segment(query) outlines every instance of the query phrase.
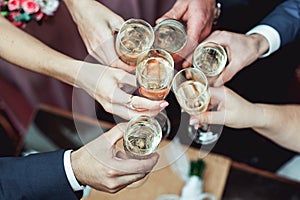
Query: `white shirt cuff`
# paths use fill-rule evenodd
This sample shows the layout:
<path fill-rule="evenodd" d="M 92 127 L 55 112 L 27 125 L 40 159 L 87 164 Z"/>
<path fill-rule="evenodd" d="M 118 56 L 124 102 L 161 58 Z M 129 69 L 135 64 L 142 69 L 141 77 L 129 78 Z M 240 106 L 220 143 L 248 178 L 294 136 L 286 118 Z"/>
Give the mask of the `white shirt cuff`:
<path fill-rule="evenodd" d="M 274 52 L 279 49 L 281 41 L 280 38 L 280 36 L 277 30 L 270 26 L 266 25 L 258 25 L 246 33 L 246 35 L 255 34 L 260 34 L 264 36 L 267 40 L 269 44 L 269 48 L 268 52 L 259 57 L 262 58 L 266 57 L 268 56 Z"/>
<path fill-rule="evenodd" d="M 72 150 L 66 150 L 64 154 L 64 167 L 66 174 L 68 180 L 70 184 L 73 189 L 73 191 L 79 191 L 84 189 L 85 187 L 79 184 L 74 174 L 71 164 L 71 154 Z"/>

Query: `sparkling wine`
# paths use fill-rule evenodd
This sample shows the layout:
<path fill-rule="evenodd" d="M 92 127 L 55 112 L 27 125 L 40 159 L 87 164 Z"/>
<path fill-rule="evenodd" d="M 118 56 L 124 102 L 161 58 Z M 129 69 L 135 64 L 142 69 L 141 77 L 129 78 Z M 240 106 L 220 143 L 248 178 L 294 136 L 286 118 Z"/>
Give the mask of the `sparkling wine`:
<path fill-rule="evenodd" d="M 126 132 L 124 136 L 124 143 L 123 141 L 124 149 L 125 151 L 130 158 L 143 159 L 148 157 L 154 152 L 155 152 L 162 138 L 162 134 L 160 126 L 158 122 L 154 119 L 147 116 L 139 116 L 138 118 L 133 121 L 129 122 L 129 124 Z"/>
<path fill-rule="evenodd" d="M 210 100 L 210 96 L 205 87 L 201 82 L 198 82 L 190 80 L 184 82 L 179 86 L 176 97 L 182 108 L 187 112 L 192 115 L 195 115 L 200 113 L 206 111 Z"/>
<path fill-rule="evenodd" d="M 139 91 L 141 95 L 150 99 L 157 100 L 162 100 L 168 95 L 173 76 L 173 68 L 172 64 L 165 59 L 164 59 L 160 57 L 151 57 L 146 59 L 145 59 L 137 65 L 137 82 L 139 89 Z"/>
<path fill-rule="evenodd" d="M 121 60 L 128 64 L 133 65 L 135 65 L 138 57 L 143 51 L 151 47 L 153 43 L 154 39 L 154 35 L 151 25 L 147 26 L 139 21 L 134 21 L 121 28 L 120 32 L 118 33 L 116 45 L 116 50 Z"/>
<path fill-rule="evenodd" d="M 148 88 L 140 87 L 139 88 L 139 93 L 143 96 L 150 99 L 155 100 L 161 100 L 165 98 L 168 94 L 169 92 L 169 88 L 163 88 L 159 85 L 155 83 L 149 83 L 147 87 Z"/>
<path fill-rule="evenodd" d="M 227 60 L 227 56 L 225 51 L 223 47 L 222 46 L 215 43 L 207 42 L 208 43 L 201 44 L 195 49 L 193 57 L 193 65 L 197 68 L 204 72 L 206 76 L 211 77 L 216 76 L 222 72 L 226 64 Z"/>
<path fill-rule="evenodd" d="M 187 33 L 185 27 L 179 21 L 172 19 L 166 19 L 156 25 L 154 30 L 155 36 L 154 47 L 163 49 L 169 52 L 170 53 L 175 53 L 182 49 L 185 45 L 187 41 Z"/>

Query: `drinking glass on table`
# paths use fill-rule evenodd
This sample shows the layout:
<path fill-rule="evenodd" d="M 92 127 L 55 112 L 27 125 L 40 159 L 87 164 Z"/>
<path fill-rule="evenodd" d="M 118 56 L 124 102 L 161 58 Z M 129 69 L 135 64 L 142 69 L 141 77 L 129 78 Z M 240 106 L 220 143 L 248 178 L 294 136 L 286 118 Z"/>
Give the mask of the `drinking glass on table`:
<path fill-rule="evenodd" d="M 209 105 L 210 99 L 210 95 L 208 91 L 208 82 L 206 77 L 204 73 L 200 70 L 196 68 L 186 68 L 178 72 L 173 79 L 172 88 L 178 102 L 183 110 L 191 115 L 197 115 L 207 110 Z M 190 137 L 197 143 L 202 144 L 210 144 L 216 141 L 219 137 L 219 133 L 210 131 L 209 126 L 205 124 L 198 129 L 196 129 L 192 126 L 189 126 L 188 132 Z"/>
<path fill-rule="evenodd" d="M 152 47 L 154 40 L 154 34 L 152 26 L 147 22 L 141 19 L 133 19 L 133 18 L 124 22 L 117 34 L 116 42 L 115 47 L 116 45 L 116 51 L 122 61 L 130 65 L 136 65 L 136 62 L 139 55 L 144 51 Z"/>
<path fill-rule="evenodd" d="M 138 57 L 136 69 L 136 77 L 139 94 L 142 96 L 152 100 L 164 100 L 169 93 L 171 87 L 172 81 L 174 74 L 174 62 L 172 56 L 166 51 L 162 49 L 150 49 L 145 51 Z M 162 129 L 168 131 L 163 133 L 164 137 L 169 134 L 170 128 L 170 121 L 166 114 L 161 111 L 155 119 L 159 120 L 161 125 L 164 125 Z"/>

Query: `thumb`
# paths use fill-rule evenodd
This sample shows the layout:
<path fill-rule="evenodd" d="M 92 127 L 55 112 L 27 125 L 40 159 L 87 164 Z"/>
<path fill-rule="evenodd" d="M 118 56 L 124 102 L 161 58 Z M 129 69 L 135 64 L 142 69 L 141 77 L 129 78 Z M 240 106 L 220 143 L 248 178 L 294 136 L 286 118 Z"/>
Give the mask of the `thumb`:
<path fill-rule="evenodd" d="M 110 130 L 104 134 L 104 135 L 109 142 L 111 144 L 115 144 L 118 140 L 122 138 L 126 130 L 127 124 L 128 123 L 119 123 Z"/>

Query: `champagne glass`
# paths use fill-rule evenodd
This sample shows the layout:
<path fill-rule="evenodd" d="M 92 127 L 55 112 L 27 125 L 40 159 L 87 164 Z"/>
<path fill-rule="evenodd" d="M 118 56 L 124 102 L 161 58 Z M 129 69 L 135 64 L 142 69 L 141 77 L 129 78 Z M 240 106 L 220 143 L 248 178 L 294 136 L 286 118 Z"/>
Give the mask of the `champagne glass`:
<path fill-rule="evenodd" d="M 157 24 L 154 28 L 155 39 L 154 42 L 153 47 L 156 48 L 164 49 L 165 50 L 171 54 L 177 53 L 179 51 L 186 45 L 188 36 L 187 37 L 187 32 L 185 27 L 180 21 L 173 19 L 168 18 L 163 20 Z"/>
<path fill-rule="evenodd" d="M 124 22 L 117 34 L 116 42 L 115 47 L 116 45 L 116 51 L 122 61 L 130 65 L 136 65 L 136 62 L 139 55 L 144 51 L 152 47 L 154 40 L 154 34 L 152 26 L 147 22 L 141 19 L 136 19 L 132 18 Z"/>
<path fill-rule="evenodd" d="M 206 42 L 200 43 L 194 51 L 193 56 L 193 66 L 199 69 L 206 75 L 208 79 L 209 85 L 213 85 L 213 84 L 215 80 L 224 69 L 226 65 L 227 61 L 227 55 L 225 50 L 224 47 L 217 43 L 208 41 L 209 42 Z"/>
<path fill-rule="evenodd" d="M 175 94 L 177 100 L 183 110 L 191 115 L 197 115 L 207 110 L 210 100 L 210 96 L 207 88 L 208 86 L 208 81 L 204 73 L 200 70 L 196 68 L 186 68 L 178 72 L 175 76 L 172 84 L 172 88 Z M 210 144 L 214 142 L 218 139 L 218 133 L 214 133 L 210 131 L 206 125 L 202 125 L 199 129 L 194 129 L 192 125 L 189 128 L 189 135 L 193 138 L 194 142 L 202 144 Z"/>
<path fill-rule="evenodd" d="M 226 65 L 227 61 L 227 54 L 225 48 L 221 45 L 217 43 L 209 41 L 201 43 L 200 43 L 194 51 L 193 56 L 193 66 L 196 68 L 200 69 L 206 76 L 208 80 L 208 86 L 213 86 L 213 85 L 215 81 L 224 69 Z M 220 125 L 213 124 L 207 125 L 209 124 L 202 124 L 201 129 L 198 129 L 198 132 L 204 132 L 204 131 L 208 132 L 205 136 L 212 137 L 214 136 L 212 135 L 217 135 L 217 132 L 221 132 L 222 129 Z M 195 131 L 193 127 L 189 127 L 189 132 L 191 132 Z M 216 110 L 217 108 L 215 107 L 210 110 Z"/>
<path fill-rule="evenodd" d="M 162 132 L 161 127 L 157 120 L 149 116 L 141 115 L 134 118 L 129 121 L 123 138 L 123 143 L 124 149 L 126 153 L 129 158 L 140 159 L 144 159 L 148 157 L 155 152 L 162 138 Z"/>
<path fill-rule="evenodd" d="M 125 132 L 123 136 L 123 146 L 126 153 L 129 158 L 138 159 L 145 159 L 151 156 L 157 149 L 161 141 L 162 137 L 162 131 L 161 127 L 159 123 L 156 119 L 145 115 L 141 115 L 134 118 L 129 121 Z M 128 188 L 136 188 L 144 184 L 148 177 L 148 176 L 143 179 L 133 183 L 126 187 Z"/>
<path fill-rule="evenodd" d="M 150 49 L 145 51 L 138 57 L 136 69 L 136 75 L 137 85 L 139 89 L 139 94 L 142 96 L 152 100 L 160 100 L 164 99 L 168 94 L 170 90 L 173 77 L 174 73 L 174 61 L 171 55 L 166 51 L 162 49 Z M 156 118 L 158 120 L 163 119 L 160 124 L 164 124 L 163 130 L 168 131 L 163 135 L 168 135 L 170 131 L 170 121 L 166 114 L 161 111 Z"/>

